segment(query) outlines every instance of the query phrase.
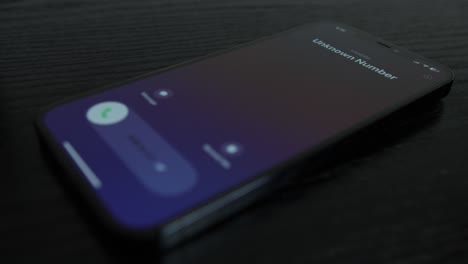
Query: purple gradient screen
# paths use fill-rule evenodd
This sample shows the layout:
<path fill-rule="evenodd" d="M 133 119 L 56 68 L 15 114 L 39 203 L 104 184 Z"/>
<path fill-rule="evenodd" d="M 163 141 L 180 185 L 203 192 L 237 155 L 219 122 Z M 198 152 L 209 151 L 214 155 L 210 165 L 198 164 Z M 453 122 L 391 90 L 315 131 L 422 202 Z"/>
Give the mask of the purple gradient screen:
<path fill-rule="evenodd" d="M 158 225 L 286 160 L 304 151 L 311 150 L 320 143 L 377 115 L 428 92 L 449 78 L 446 72 L 433 73 L 433 80 L 424 79 L 427 70 L 409 60 L 358 36 L 351 29 L 346 32 L 338 31 L 333 24 L 321 24 L 302 28 L 226 53 L 167 71 L 63 104 L 49 111 L 45 117 L 45 124 L 53 137 L 76 164 L 76 168 L 87 179 L 104 206 L 118 222 L 132 228 L 146 228 Z M 111 107 L 97 108 L 93 123 L 89 116 L 91 107 L 104 102 L 119 102 L 127 111 Z M 359 63 L 358 58 L 397 77 L 391 79 Z M 119 117 L 124 119 L 110 124 L 98 124 Z M 329 46 L 318 45 L 318 39 Z"/>

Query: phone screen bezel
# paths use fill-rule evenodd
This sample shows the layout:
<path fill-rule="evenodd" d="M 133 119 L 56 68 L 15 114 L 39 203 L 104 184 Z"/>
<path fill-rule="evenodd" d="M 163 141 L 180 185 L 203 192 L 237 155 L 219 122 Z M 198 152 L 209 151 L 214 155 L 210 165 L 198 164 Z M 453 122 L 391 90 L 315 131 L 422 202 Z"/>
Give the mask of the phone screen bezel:
<path fill-rule="evenodd" d="M 254 175 L 247 180 L 224 191 L 188 210 L 175 216 L 161 224 L 156 224 L 151 227 L 139 229 L 131 228 L 120 223 L 113 217 L 87 181 L 59 143 L 55 139 L 45 124 L 44 119 L 47 113 L 54 108 L 72 101 L 89 96 L 129 83 L 188 65 L 270 39 L 277 38 L 297 30 L 325 23 L 332 24 L 336 26 L 343 26 L 357 34 L 363 41 L 367 41 L 377 43 L 382 40 L 367 33 L 343 24 L 334 22 L 320 22 L 318 23 L 310 23 L 292 28 L 282 32 L 233 47 L 184 62 L 140 75 L 126 80 L 89 91 L 79 95 L 73 96 L 42 109 L 36 120 L 36 125 L 41 135 L 52 152 L 62 166 L 67 172 L 67 179 L 78 188 L 99 218 L 110 228 L 127 237 L 164 239 L 168 235 L 164 230 L 185 217 L 189 217 L 217 202 L 225 200 L 227 205 L 233 201 L 225 199 L 240 189 L 263 180 L 261 186 L 266 185 L 276 179 L 279 172 L 298 164 L 302 161 L 311 157 L 337 142 L 408 105 L 415 101 L 452 83 L 454 79 L 454 75 L 452 71 L 444 66 L 434 62 L 433 64 L 450 74 L 450 78 L 441 84 L 435 84 L 433 88 L 424 93 L 415 96 L 382 112 L 376 113 L 370 118 L 354 125 L 349 129 L 340 132 L 335 136 L 303 152 L 297 154 L 262 173 Z M 424 58 L 399 46 L 392 45 L 393 48 L 397 48 L 405 54 L 409 54 L 416 58 Z M 401 54 L 394 54 L 394 56 L 401 56 Z M 425 57 L 424 61 L 431 61 Z"/>

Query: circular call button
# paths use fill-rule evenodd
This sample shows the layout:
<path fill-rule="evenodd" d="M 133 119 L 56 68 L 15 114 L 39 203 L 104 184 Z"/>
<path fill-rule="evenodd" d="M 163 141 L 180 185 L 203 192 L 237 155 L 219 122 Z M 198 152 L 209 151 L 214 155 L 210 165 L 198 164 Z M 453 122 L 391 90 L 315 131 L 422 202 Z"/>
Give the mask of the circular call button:
<path fill-rule="evenodd" d="M 99 125 L 110 125 L 115 124 L 123 120 L 128 116 L 129 110 L 127 106 L 119 102 L 107 101 L 109 102 L 103 102 L 93 105 L 87 112 L 86 116 L 89 121 L 94 124 Z"/>

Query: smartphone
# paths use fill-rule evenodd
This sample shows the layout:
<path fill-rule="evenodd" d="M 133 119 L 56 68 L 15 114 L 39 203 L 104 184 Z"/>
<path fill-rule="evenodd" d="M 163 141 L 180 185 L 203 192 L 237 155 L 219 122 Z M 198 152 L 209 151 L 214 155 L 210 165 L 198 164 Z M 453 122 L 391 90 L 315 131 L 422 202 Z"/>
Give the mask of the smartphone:
<path fill-rule="evenodd" d="M 244 207 L 269 190 L 269 186 L 305 160 L 313 163 L 313 158 L 342 140 L 414 102 L 447 95 L 455 75 L 442 65 L 383 40 L 343 24 L 331 22 L 322 22 L 302 26 L 248 44 L 141 76 L 137 78 L 58 103 L 44 110 L 37 119 L 37 126 L 47 145 L 68 172 L 63 176 L 72 181 L 89 205 L 110 229 L 130 237 L 155 239 L 163 247 L 170 247 Z"/>

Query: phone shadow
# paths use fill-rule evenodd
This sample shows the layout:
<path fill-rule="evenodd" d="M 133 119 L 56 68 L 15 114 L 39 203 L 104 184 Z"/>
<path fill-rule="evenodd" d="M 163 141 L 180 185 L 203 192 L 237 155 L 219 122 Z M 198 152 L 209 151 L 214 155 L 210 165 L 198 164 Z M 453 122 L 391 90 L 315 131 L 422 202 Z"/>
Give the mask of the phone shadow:
<path fill-rule="evenodd" d="M 370 157 L 383 149 L 391 147 L 411 139 L 414 135 L 438 122 L 443 114 L 444 106 L 440 100 L 427 100 L 415 103 L 370 126 L 364 130 L 338 143 L 333 147 L 326 150 L 315 156 L 308 159 L 299 166 L 288 170 L 280 185 L 281 187 L 275 190 L 274 195 L 268 195 L 245 208 L 239 214 L 239 218 L 260 207 L 277 205 L 279 203 L 291 203 L 309 193 L 313 187 L 319 183 L 333 178 L 341 174 L 331 172 L 333 168 L 347 166 L 358 160 Z M 151 260 L 155 262 L 170 263 L 179 262 L 179 252 L 183 255 L 201 246 L 194 242 L 200 235 L 194 236 L 168 252 L 161 251 L 156 241 L 142 241 L 126 239 L 111 232 L 96 216 L 89 208 L 76 187 L 65 177 L 59 176 L 65 172 L 53 157 L 41 139 L 41 150 L 44 161 L 50 169 L 52 175 L 63 185 L 66 197 L 75 205 L 90 230 L 91 234 L 96 238 L 107 256 L 114 262 L 121 263 L 132 263 Z M 204 231 L 204 235 L 210 236 L 223 223 L 229 222 L 231 219 L 226 219 Z"/>

